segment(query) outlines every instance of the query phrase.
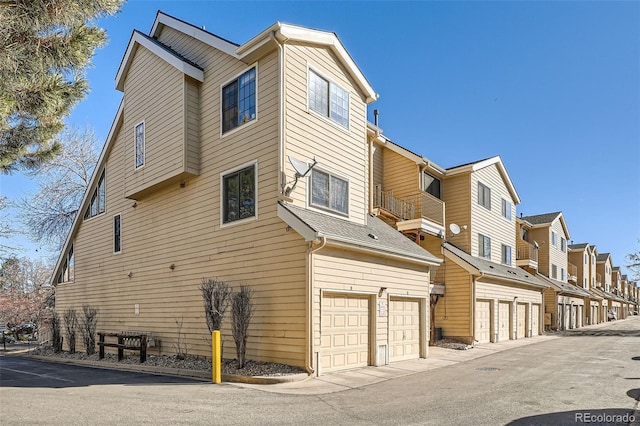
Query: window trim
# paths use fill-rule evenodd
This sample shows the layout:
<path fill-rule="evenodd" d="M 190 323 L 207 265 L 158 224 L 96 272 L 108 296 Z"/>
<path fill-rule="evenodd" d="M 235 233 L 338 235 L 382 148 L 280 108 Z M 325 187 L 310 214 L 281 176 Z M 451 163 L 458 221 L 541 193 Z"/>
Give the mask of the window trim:
<path fill-rule="evenodd" d="M 490 260 L 491 258 L 491 239 L 489 236 L 479 233 L 478 234 L 478 257 L 481 258 Z M 487 242 L 488 240 L 488 253 L 485 253 L 485 242 Z M 481 251 L 481 246 L 482 248 L 482 254 Z"/>
<path fill-rule="evenodd" d="M 420 177 L 420 182 L 421 190 L 426 193 L 440 200 L 442 200 L 442 180 L 428 172 L 424 170 L 421 170 Z M 432 194 L 431 192 L 427 191 L 427 188 L 425 186 L 425 174 L 433 179 L 432 184 L 437 181 L 438 183 L 438 191 L 439 195 Z"/>
<path fill-rule="evenodd" d="M 567 240 L 563 237 L 561 235 L 560 240 L 560 248 L 563 253 L 566 253 L 567 251 Z"/>
<path fill-rule="evenodd" d="M 259 98 L 258 94 L 259 92 L 258 87 L 259 81 L 258 62 L 254 62 L 243 70 L 222 83 L 219 88 L 219 97 L 220 101 L 219 106 L 219 129 L 220 138 L 223 138 L 232 134 L 258 121 L 259 119 Z M 224 88 L 233 82 L 238 80 L 241 76 L 250 71 L 251 69 L 255 69 L 255 118 L 240 124 L 226 131 L 223 131 L 223 123 L 224 119 L 223 112 L 223 92 Z"/>
<path fill-rule="evenodd" d="M 511 222 L 513 216 L 512 213 L 512 203 L 508 200 L 504 198 L 501 198 L 501 213 L 502 217 L 510 222 Z"/>
<path fill-rule="evenodd" d="M 90 197 L 88 197 L 89 202 L 84 212 L 83 217 L 83 221 L 87 221 L 106 213 L 107 209 L 106 204 L 106 168 L 103 168 L 99 178 L 97 180 Z M 91 210 L 92 204 L 94 197 L 98 197 L 100 185 L 101 182 L 103 182 L 104 188 L 104 200 L 103 198 L 104 209 L 103 211 L 99 211 L 100 202 L 98 198 L 98 206 L 96 215 L 91 215 Z"/>
<path fill-rule="evenodd" d="M 350 217 L 350 199 L 351 183 L 349 177 L 325 167 L 317 166 L 312 169 L 307 178 L 307 183 L 308 193 L 306 198 L 307 206 L 310 209 L 324 213 L 330 214 L 343 219 Z M 313 192 L 313 172 L 323 173 L 329 176 L 329 183 L 332 177 L 344 181 L 347 185 L 347 198 L 346 202 L 347 208 L 346 212 L 315 204 L 312 202 Z M 331 204 L 330 200 L 329 198 L 329 204 Z"/>
<path fill-rule="evenodd" d="M 145 120 L 143 120 L 134 125 L 134 170 L 136 171 L 141 169 L 145 167 L 146 163 L 146 125 Z M 137 136 L 137 129 L 141 124 L 143 129 L 142 136 L 142 165 L 137 165 L 137 149 L 138 147 L 136 138 Z"/>
<path fill-rule="evenodd" d="M 552 229 L 551 234 L 551 240 L 552 246 L 553 246 L 557 248 L 558 246 L 558 234 L 554 231 Z"/>
<path fill-rule="evenodd" d="M 552 263 L 551 272 L 551 278 L 555 279 L 559 279 L 557 278 L 558 276 L 557 265 L 553 264 Z"/>
<path fill-rule="evenodd" d="M 122 253 L 122 217 L 121 213 L 113 214 L 112 231 L 112 254 L 116 255 Z M 118 241 L 119 250 L 116 252 L 116 235 L 115 222 L 116 218 L 119 218 L 119 234 L 117 235 Z"/>
<path fill-rule="evenodd" d="M 350 133 L 352 120 L 351 115 L 351 92 L 338 83 L 333 79 L 327 77 L 325 73 L 320 71 L 318 67 L 312 66 L 307 63 L 307 76 L 306 99 L 306 108 L 307 112 L 318 117 L 335 127 L 345 132 Z M 310 81 L 312 72 L 324 80 L 328 82 L 328 115 L 325 116 L 324 114 L 315 110 L 310 107 L 310 89 L 311 85 Z M 348 95 L 347 124 L 346 126 L 331 118 L 331 85 L 335 85 Z"/>
<path fill-rule="evenodd" d="M 501 244 L 501 250 L 502 264 L 510 266 L 512 265 L 511 259 L 512 257 L 512 247 L 508 245 L 504 244 Z M 508 248 L 508 256 L 506 256 L 505 250 L 506 252 Z"/>
<path fill-rule="evenodd" d="M 65 254 L 64 259 L 61 264 L 61 268 L 57 276 L 56 282 L 59 284 L 70 283 L 75 281 L 75 257 L 74 240 L 70 244 L 68 249 Z M 72 269 L 72 264 L 74 265 Z"/>
<path fill-rule="evenodd" d="M 491 188 L 488 186 L 479 181 L 477 183 L 477 204 L 482 207 L 490 211 L 491 211 Z M 482 198 L 484 199 L 485 203 L 481 203 L 481 188 L 483 188 L 483 196 Z M 484 188 L 488 193 L 488 198 L 484 195 L 485 193 Z M 487 207 L 486 203 L 488 199 L 488 205 Z"/>
<path fill-rule="evenodd" d="M 259 213 L 259 205 L 258 201 L 259 197 L 258 175 L 259 175 L 258 159 L 256 159 L 251 161 L 230 169 L 224 171 L 220 173 L 219 183 L 220 191 L 220 204 L 219 217 L 220 228 L 224 228 L 257 220 Z M 254 216 L 249 217 L 228 222 L 224 222 L 224 211 L 225 207 L 224 200 L 224 178 L 229 175 L 250 167 L 254 166 Z"/>

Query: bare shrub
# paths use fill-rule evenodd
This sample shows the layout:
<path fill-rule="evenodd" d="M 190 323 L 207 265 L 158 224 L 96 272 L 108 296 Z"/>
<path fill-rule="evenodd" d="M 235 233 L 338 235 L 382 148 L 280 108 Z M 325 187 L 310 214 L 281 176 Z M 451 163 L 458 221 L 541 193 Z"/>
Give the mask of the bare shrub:
<path fill-rule="evenodd" d="M 187 346 L 182 332 L 183 324 L 183 316 L 179 319 L 181 320 L 175 319 L 174 320 L 178 329 L 176 342 L 173 344 L 176 354 L 176 359 L 185 359 L 188 354 L 187 351 Z"/>
<path fill-rule="evenodd" d="M 200 287 L 202 294 L 205 312 L 205 316 L 210 333 L 216 330 L 220 330 L 225 313 L 229 305 L 232 293 L 231 289 L 225 282 L 214 279 L 203 279 Z"/>
<path fill-rule="evenodd" d="M 79 324 L 77 314 L 75 310 L 70 308 L 64 314 L 64 320 L 66 332 L 67 342 L 68 347 L 70 353 L 76 353 L 76 339 L 78 327 Z"/>
<path fill-rule="evenodd" d="M 62 351 L 63 339 L 61 333 L 61 323 L 59 315 L 54 311 L 52 314 L 50 325 L 51 327 L 51 341 L 54 352 L 58 353 Z"/>
<path fill-rule="evenodd" d="M 97 324 L 98 316 L 98 311 L 97 309 L 87 305 L 83 305 L 83 316 L 80 327 L 86 354 L 91 355 L 95 353 Z"/>
<path fill-rule="evenodd" d="M 233 294 L 231 299 L 232 313 L 232 334 L 235 341 L 238 366 L 239 369 L 244 369 L 246 349 L 246 345 L 248 334 L 248 328 L 254 312 L 254 305 L 252 300 L 253 296 L 253 292 L 248 286 L 242 285 L 239 291 Z"/>

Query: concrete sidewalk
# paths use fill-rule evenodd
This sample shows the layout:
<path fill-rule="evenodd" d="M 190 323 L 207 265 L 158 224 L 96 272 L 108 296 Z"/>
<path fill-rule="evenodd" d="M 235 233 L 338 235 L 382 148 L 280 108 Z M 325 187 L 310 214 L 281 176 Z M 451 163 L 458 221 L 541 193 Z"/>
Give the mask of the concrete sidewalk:
<path fill-rule="evenodd" d="M 389 365 L 377 367 L 371 366 L 345 371 L 326 374 L 316 378 L 311 378 L 301 381 L 268 385 L 244 384 L 238 383 L 234 385 L 258 390 L 286 394 L 311 395 L 328 394 L 353 389 L 448 366 L 490 355 L 510 349 L 560 338 L 559 334 L 554 333 L 535 337 L 482 345 L 466 350 L 447 349 L 433 346 L 429 347 L 429 358 L 395 362 Z"/>

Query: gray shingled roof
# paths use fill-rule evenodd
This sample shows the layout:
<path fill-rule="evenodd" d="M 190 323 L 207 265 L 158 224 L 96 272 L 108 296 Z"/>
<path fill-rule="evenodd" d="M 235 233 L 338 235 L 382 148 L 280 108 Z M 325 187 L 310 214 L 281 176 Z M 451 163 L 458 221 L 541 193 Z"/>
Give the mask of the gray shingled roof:
<path fill-rule="evenodd" d="M 291 213 L 321 237 L 351 244 L 420 260 L 439 264 L 442 260 L 438 258 L 375 216 L 367 215 L 367 224 L 363 225 L 318 212 L 303 208 L 284 202 L 278 203 Z"/>
<path fill-rule="evenodd" d="M 514 281 L 523 284 L 540 288 L 548 288 L 549 285 L 524 269 L 517 267 L 512 267 L 496 263 L 480 258 L 472 256 L 459 248 L 450 243 L 444 243 L 443 247 L 460 259 L 473 267 L 483 274 L 506 280 Z"/>
<path fill-rule="evenodd" d="M 548 213 L 523 217 L 521 218 L 529 222 L 534 225 L 544 224 L 551 223 L 562 213 L 560 212 L 551 212 L 553 213 Z"/>
<path fill-rule="evenodd" d="M 599 262 L 603 262 L 607 260 L 610 256 L 610 253 L 599 253 L 596 258 L 596 261 Z"/>
<path fill-rule="evenodd" d="M 550 278 L 538 273 L 538 278 L 543 280 L 550 284 L 550 286 L 558 292 L 561 293 L 573 295 L 581 297 L 593 297 L 590 293 L 580 287 L 567 283 Z"/>
<path fill-rule="evenodd" d="M 178 59 L 201 70 L 204 70 L 204 68 L 170 48 L 170 47 L 162 43 L 156 39 L 149 36 L 137 30 L 134 30 L 134 33 L 138 33 L 141 36 L 160 47 Z"/>
<path fill-rule="evenodd" d="M 587 243 L 581 243 L 577 244 L 571 244 L 567 246 L 571 249 L 585 249 L 585 248 L 590 245 Z"/>

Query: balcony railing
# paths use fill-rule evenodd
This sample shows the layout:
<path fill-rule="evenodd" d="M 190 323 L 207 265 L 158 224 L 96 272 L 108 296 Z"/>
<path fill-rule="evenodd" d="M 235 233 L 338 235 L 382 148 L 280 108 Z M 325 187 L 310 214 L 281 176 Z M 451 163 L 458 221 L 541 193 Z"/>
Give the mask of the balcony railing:
<path fill-rule="evenodd" d="M 538 263 L 538 249 L 536 249 L 534 245 L 526 241 L 522 240 L 518 240 L 516 246 L 516 260 L 530 260 Z"/>
<path fill-rule="evenodd" d="M 423 218 L 444 227 L 445 211 L 445 206 L 443 201 L 427 193 L 421 193 L 409 196 L 402 199 L 395 198 L 392 191 L 383 191 L 377 186 L 374 193 L 373 207 L 382 209 L 392 214 L 400 220 L 407 220 Z"/>
<path fill-rule="evenodd" d="M 577 282 L 577 266 L 571 263 L 568 263 L 568 277 L 569 281 Z"/>

